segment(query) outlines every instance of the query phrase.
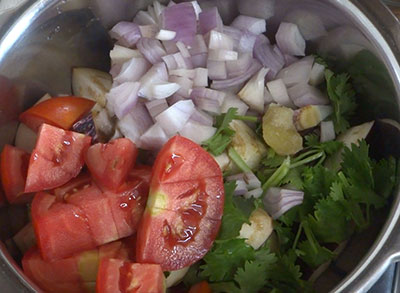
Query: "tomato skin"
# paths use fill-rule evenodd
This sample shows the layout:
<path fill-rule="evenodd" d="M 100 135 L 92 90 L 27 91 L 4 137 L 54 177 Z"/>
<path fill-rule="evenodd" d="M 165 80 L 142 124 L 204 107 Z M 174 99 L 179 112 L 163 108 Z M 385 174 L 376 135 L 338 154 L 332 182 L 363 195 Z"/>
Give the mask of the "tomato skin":
<path fill-rule="evenodd" d="M 190 288 L 189 293 L 212 293 L 211 289 L 207 281 L 203 281 L 194 285 Z"/>
<path fill-rule="evenodd" d="M 71 131 L 66 131 L 56 127 L 44 124 L 40 128 L 39 136 L 35 148 L 32 153 L 30 158 L 25 189 L 25 192 L 34 192 L 56 188 L 66 183 L 70 180 L 78 175 L 84 164 L 83 154 L 91 144 L 91 138 L 87 136 Z"/>
<path fill-rule="evenodd" d="M 101 186 L 114 191 L 126 180 L 129 171 L 133 168 L 138 152 L 135 144 L 130 140 L 126 138 L 119 138 L 106 144 L 98 143 L 90 147 L 85 154 L 85 161 L 95 181 Z"/>
<path fill-rule="evenodd" d="M 143 264 L 126 262 L 121 260 L 113 259 L 103 259 L 100 264 L 96 284 L 96 293 L 116 293 L 120 292 L 127 293 L 161 293 L 165 292 L 165 278 L 160 266 L 152 264 Z"/>
<path fill-rule="evenodd" d="M 26 193 L 24 192 L 28 166 L 30 154 L 18 148 L 9 145 L 5 145 L 1 154 L 1 161 L 0 165 L 1 177 L 2 184 L 6 197 L 9 203 L 14 204 L 21 204 L 30 202 L 34 194 Z"/>
<path fill-rule="evenodd" d="M 79 97 L 68 96 L 64 97 L 58 97 L 52 98 L 35 105 L 19 115 L 19 120 L 33 130 L 37 131 L 42 124 L 45 123 L 67 130 L 71 128 L 73 124 L 85 115 L 91 110 L 95 103 L 94 101 Z"/>
<path fill-rule="evenodd" d="M 154 164 L 149 197 L 144 214 L 139 225 L 137 236 L 136 255 L 138 263 L 159 263 L 164 271 L 177 270 L 192 264 L 204 256 L 210 248 L 219 231 L 223 211 L 224 197 L 224 192 L 222 172 L 213 158 L 197 144 L 183 137 L 177 136 L 169 140 L 161 150 Z"/>

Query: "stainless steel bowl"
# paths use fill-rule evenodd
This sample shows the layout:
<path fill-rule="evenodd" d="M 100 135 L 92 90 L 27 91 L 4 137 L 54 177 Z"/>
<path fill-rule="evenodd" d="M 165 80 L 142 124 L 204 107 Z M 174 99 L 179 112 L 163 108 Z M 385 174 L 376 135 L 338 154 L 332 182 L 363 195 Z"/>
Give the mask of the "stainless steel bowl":
<path fill-rule="evenodd" d="M 140 0 L 42 0 L 32 1 L 20 17 L 12 21 L 11 25 L 0 41 L 0 148 L 6 143 L 12 143 L 15 135 L 18 114 L 34 103 L 36 99 L 46 92 L 52 94 L 71 93 L 70 76 L 71 68 L 75 66 L 86 66 L 105 70 L 109 70 L 109 61 L 108 52 L 112 46 L 105 27 L 109 27 L 117 21 L 131 19 L 137 11 L 146 7 L 152 1 Z M 358 29 L 358 37 L 347 37 L 338 38 L 338 46 L 347 41 L 351 46 L 364 46 L 375 52 L 385 65 L 394 85 L 396 96 L 400 98 L 400 24 L 387 8 L 378 0 L 277 0 L 276 16 L 269 23 L 268 30 L 273 31 L 274 27 L 291 8 L 303 7 L 307 10 L 321 15 L 325 25 L 331 28 L 345 24 Z M 348 258 L 354 263 L 344 272 L 347 276 L 330 275 L 329 270 L 318 286 L 322 288 L 334 288 L 333 292 L 365 292 L 371 287 L 390 264 L 400 259 L 400 194 L 396 191 L 391 209 L 384 213 L 382 222 L 362 236 L 356 237 L 356 245 L 347 248 L 342 257 Z M 0 292 L 29 292 L 40 291 L 24 275 L 2 242 L 0 242 Z M 0 210 L 0 236 L 3 241 L 11 236 L 15 229 L 21 226 L 25 219 L 23 208 L 7 207 Z M 229 21 L 237 12 L 237 0 L 217 0 L 207 2 L 219 6 L 225 20 Z M 400 116 L 399 106 L 393 111 Z M 367 244 L 359 249 L 357 243 Z M 371 244 L 366 240 L 372 236 Z"/>

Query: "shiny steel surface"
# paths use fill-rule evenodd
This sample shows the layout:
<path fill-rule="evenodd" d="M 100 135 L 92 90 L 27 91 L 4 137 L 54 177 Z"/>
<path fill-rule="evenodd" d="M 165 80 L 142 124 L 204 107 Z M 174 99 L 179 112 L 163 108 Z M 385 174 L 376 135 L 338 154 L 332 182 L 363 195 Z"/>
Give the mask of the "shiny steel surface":
<path fill-rule="evenodd" d="M 116 0 L 68 0 L 40 0 L 33 3 L 10 28 L 0 41 L 0 75 L 5 76 L 6 80 L 1 82 L 12 85 L 15 90 L 13 95 L 3 94 L 0 82 L 0 146 L 13 141 L 17 124 L 16 120 L 18 113 L 30 106 L 41 95 L 47 91 L 51 94 L 70 93 L 70 69 L 75 66 L 86 66 L 105 70 L 109 70 L 109 61 L 108 52 L 111 47 L 111 42 L 104 27 L 109 27 L 119 20 L 130 20 L 137 11 L 147 6 L 151 1 L 140 0 L 136 1 Z M 380 56 L 393 80 L 397 96 L 400 97 L 400 24 L 389 10 L 379 0 L 278 0 L 279 6 L 278 13 L 286 10 L 282 6 L 303 6 L 311 9 L 316 5 L 321 5 L 329 11 L 337 11 L 336 15 L 326 19 L 330 27 L 346 22 L 358 28 L 370 42 L 368 46 Z M 390 212 L 378 238 L 360 263 L 333 291 L 338 292 L 366 292 L 376 281 L 391 263 L 400 260 L 400 196 L 397 191 Z M 2 245 L 0 255 L 0 292 L 34 292 L 38 289 L 24 277 L 19 268 Z M 231 4 L 222 7 L 226 19 L 236 10 L 235 1 L 231 0 Z M 8 237 L 9 231 L 1 226 L 0 237 Z M 217 5 L 228 2 L 214 1 Z"/>

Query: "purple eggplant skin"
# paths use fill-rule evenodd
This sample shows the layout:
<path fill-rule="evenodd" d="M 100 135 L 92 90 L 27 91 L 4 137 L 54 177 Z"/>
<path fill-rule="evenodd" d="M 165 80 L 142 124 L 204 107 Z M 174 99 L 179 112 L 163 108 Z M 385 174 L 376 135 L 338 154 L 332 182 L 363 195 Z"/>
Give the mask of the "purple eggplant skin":
<path fill-rule="evenodd" d="M 389 119 L 378 119 L 375 123 L 371 131 L 368 135 L 366 139 L 367 142 L 370 146 L 370 156 L 375 159 L 378 160 L 392 156 L 398 160 L 400 157 L 400 125 L 397 121 Z"/>
<path fill-rule="evenodd" d="M 76 132 L 84 134 L 92 137 L 93 141 L 97 141 L 97 134 L 94 123 L 92 115 L 92 113 L 90 113 L 78 121 L 72 126 L 72 130 Z"/>

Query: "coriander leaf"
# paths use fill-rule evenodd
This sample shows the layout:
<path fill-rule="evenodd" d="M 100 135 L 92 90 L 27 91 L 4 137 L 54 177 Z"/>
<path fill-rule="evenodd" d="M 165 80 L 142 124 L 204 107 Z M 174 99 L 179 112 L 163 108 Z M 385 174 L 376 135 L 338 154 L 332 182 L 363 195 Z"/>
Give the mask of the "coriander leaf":
<path fill-rule="evenodd" d="M 277 223 L 274 224 L 274 229 L 277 234 L 279 245 L 279 249 L 281 253 L 283 253 L 290 249 L 295 238 L 295 236 L 293 232 L 292 231 L 291 227 L 285 227 L 281 224 L 277 222 Z M 278 219 L 281 221 L 282 217 Z"/>
<path fill-rule="evenodd" d="M 242 293 L 242 291 L 236 286 L 234 282 L 220 282 L 218 283 L 211 283 L 210 286 L 212 290 L 213 293 Z"/>
<path fill-rule="evenodd" d="M 371 189 L 361 186 L 355 185 L 351 185 L 345 189 L 346 193 L 350 199 L 356 202 L 357 203 L 362 203 L 368 205 L 372 205 L 377 209 L 382 208 L 385 204 L 386 203 L 385 199 L 377 194 Z"/>
<path fill-rule="evenodd" d="M 245 243 L 244 239 L 230 239 L 232 240 L 220 241 L 216 241 L 211 251 L 209 251 L 203 259 L 205 264 L 200 267 L 201 270 L 200 277 L 208 277 L 211 282 L 219 282 L 232 280 L 236 272 L 238 267 L 242 267 L 246 261 L 254 259 L 254 249 Z"/>
<path fill-rule="evenodd" d="M 327 84 L 327 90 L 329 98 L 333 106 L 334 110 L 332 117 L 334 124 L 336 133 L 341 133 L 348 129 L 350 125 L 348 120 L 353 114 L 356 108 L 355 97 L 355 92 L 352 86 L 349 82 L 349 74 L 341 74 L 335 75 L 331 70 L 327 69 L 325 72 L 325 77 Z"/>
<path fill-rule="evenodd" d="M 234 200 L 234 191 L 236 187 L 236 182 L 229 182 L 224 184 L 225 192 L 225 199 L 223 216 L 220 230 L 218 238 L 220 240 L 224 240 L 234 238 L 238 236 L 243 223 L 248 223 L 248 217 L 237 205 L 238 201 Z"/>
<path fill-rule="evenodd" d="M 318 165 L 319 166 L 305 168 L 303 173 L 304 185 L 304 190 L 306 194 L 312 197 L 317 198 L 322 198 L 326 196 L 330 193 L 331 186 L 333 182 L 338 181 L 338 178 L 336 173 L 322 166 Z"/>
<path fill-rule="evenodd" d="M 186 287 L 190 287 L 197 283 L 198 283 L 204 280 L 204 278 L 200 277 L 198 271 L 199 273 L 200 262 L 198 262 L 190 266 L 188 271 L 185 275 L 183 279 L 183 283 L 184 283 Z"/>
<path fill-rule="evenodd" d="M 375 192 L 381 196 L 386 199 L 391 195 L 396 183 L 396 159 L 389 157 L 391 158 L 381 160 L 373 165 L 373 172 L 375 187 Z"/>
<path fill-rule="evenodd" d="M 335 201 L 341 201 L 345 200 L 343 192 L 343 188 L 342 183 L 338 182 L 333 182 L 330 188 L 330 197 Z"/>
<path fill-rule="evenodd" d="M 278 155 L 272 148 L 268 148 L 267 153 L 267 155 L 262 159 L 261 164 L 266 167 L 269 168 L 277 168 L 283 163 L 286 158 L 286 157 Z"/>
<path fill-rule="evenodd" d="M 235 131 L 230 128 L 229 125 L 231 121 L 235 119 L 237 112 L 237 108 L 230 108 L 227 113 L 221 115 L 216 118 L 216 124 L 217 130 L 215 134 L 209 139 L 204 142 L 203 143 L 204 148 L 215 156 L 217 156 L 223 153 L 225 149 L 229 146 L 235 133 Z"/>
<path fill-rule="evenodd" d="M 342 142 L 338 141 L 334 141 L 320 142 L 318 135 L 312 134 L 305 136 L 305 145 L 314 149 L 325 152 L 327 155 L 331 155 L 342 149 L 344 145 Z"/>
<path fill-rule="evenodd" d="M 291 169 L 290 170 L 283 180 L 281 184 L 284 185 L 288 184 L 290 186 L 294 188 L 299 190 L 303 190 L 303 185 L 302 172 L 304 168 L 304 166 L 299 166 L 299 167 Z"/>
<path fill-rule="evenodd" d="M 299 244 L 299 248 L 303 253 L 300 257 L 306 264 L 313 268 L 317 268 L 318 266 L 327 262 L 328 261 L 332 260 L 335 256 L 335 254 L 331 251 L 325 247 L 318 245 L 317 248 L 317 253 L 315 253 L 315 252 L 311 245 L 309 241 L 304 241 Z"/>
<path fill-rule="evenodd" d="M 313 58 L 314 56 L 314 61 L 319 64 L 324 66 L 326 68 L 330 67 L 328 65 L 328 64 L 325 59 L 321 56 L 317 54 L 312 54 Z"/>

